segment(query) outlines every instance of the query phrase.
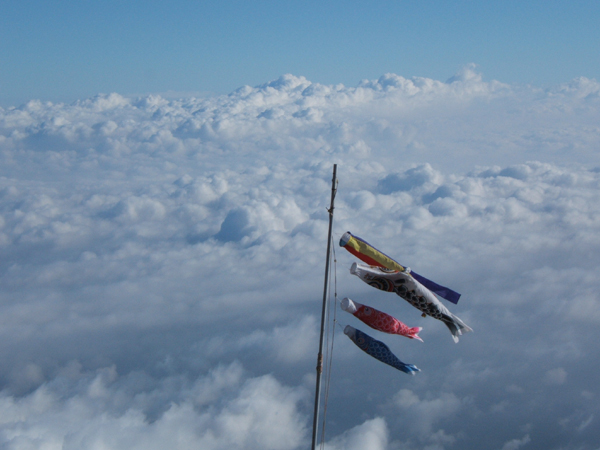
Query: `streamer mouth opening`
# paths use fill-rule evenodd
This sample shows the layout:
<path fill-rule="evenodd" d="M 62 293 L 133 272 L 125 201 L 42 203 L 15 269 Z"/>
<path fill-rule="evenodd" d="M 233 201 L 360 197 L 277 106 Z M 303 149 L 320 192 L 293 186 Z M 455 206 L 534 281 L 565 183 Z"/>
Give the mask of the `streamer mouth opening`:
<path fill-rule="evenodd" d="M 348 244 L 352 236 L 350 232 L 345 232 L 342 236 L 340 240 L 339 245 L 341 247 L 343 247 Z"/>
<path fill-rule="evenodd" d="M 355 335 L 355 331 L 357 330 L 349 325 L 347 325 L 344 329 L 344 334 L 345 334 L 351 338 L 353 338 Z"/>
<path fill-rule="evenodd" d="M 350 299 L 347 297 L 341 301 L 341 309 L 352 314 L 354 314 L 357 310 L 356 304 Z"/>

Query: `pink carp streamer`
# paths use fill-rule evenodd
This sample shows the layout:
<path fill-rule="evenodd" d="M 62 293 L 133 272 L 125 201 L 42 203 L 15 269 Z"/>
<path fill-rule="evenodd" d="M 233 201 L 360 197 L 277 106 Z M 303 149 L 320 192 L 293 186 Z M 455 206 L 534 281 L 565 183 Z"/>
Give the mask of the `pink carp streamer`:
<path fill-rule="evenodd" d="M 402 335 L 411 339 L 416 339 L 424 342 L 417 334 L 423 329 L 420 327 L 409 327 L 392 316 L 373 308 L 354 301 L 346 297 L 341 301 L 341 308 L 345 311 L 350 313 L 372 328 L 386 333 Z"/>

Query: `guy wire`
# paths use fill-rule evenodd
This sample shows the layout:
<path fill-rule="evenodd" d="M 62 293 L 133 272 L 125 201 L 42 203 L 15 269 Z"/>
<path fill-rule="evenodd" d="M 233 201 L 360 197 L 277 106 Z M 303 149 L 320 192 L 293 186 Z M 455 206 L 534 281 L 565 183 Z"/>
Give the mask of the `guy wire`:
<path fill-rule="evenodd" d="M 321 435 L 321 441 L 320 448 L 324 450 L 325 440 L 326 418 L 327 412 L 328 400 L 331 383 L 331 379 L 335 331 L 335 326 L 337 322 L 337 301 L 338 297 L 337 290 L 337 261 L 335 249 L 335 245 L 331 245 L 333 256 L 334 289 L 334 300 L 333 305 L 330 304 L 330 310 L 333 306 L 333 320 L 331 328 L 331 344 L 329 347 L 329 318 L 331 315 L 331 311 L 328 311 L 327 329 L 327 342 L 328 354 L 326 357 L 326 372 L 325 393 L 324 400 L 323 419 Z M 331 291 L 331 283 L 328 290 Z"/>

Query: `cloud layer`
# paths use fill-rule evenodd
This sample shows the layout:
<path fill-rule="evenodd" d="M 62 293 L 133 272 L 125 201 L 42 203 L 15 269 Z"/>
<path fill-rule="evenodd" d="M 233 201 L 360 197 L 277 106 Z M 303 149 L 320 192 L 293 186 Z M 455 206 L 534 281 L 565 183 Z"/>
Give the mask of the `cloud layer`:
<path fill-rule="evenodd" d="M 336 247 L 335 282 L 339 297 L 348 296 L 394 315 L 410 326 L 422 326 L 424 343 L 376 334 L 402 359 L 423 369 L 410 378 L 360 353 L 337 327 L 326 430 L 327 448 L 395 449 L 412 448 L 595 448 L 600 437 L 594 423 L 597 417 L 600 304 L 597 272 L 600 265 L 600 84 L 583 78 L 547 90 L 487 82 L 469 66 L 446 82 L 389 74 L 353 87 L 320 85 L 290 74 L 258 87 L 243 87 L 227 96 L 198 99 L 126 98 L 114 93 L 65 105 L 32 101 L 17 108 L 0 109 L 0 379 L 0 438 L 3 448 L 193 448 L 296 449 L 308 446 L 310 430 L 332 164 L 337 162 L 339 181 L 334 227 L 335 241 L 348 229 L 428 277 L 463 293 L 459 304 L 447 306 L 475 330 L 455 345 L 444 325 L 427 318 L 398 297 L 370 288 L 347 272 L 355 258 Z M 360 326 L 353 317 L 337 309 L 337 323 Z"/>

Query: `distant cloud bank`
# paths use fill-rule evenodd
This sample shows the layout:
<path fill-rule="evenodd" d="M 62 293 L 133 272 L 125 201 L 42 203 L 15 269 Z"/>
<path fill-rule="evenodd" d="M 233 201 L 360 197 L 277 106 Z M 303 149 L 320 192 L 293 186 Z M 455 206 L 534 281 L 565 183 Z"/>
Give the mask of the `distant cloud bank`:
<path fill-rule="evenodd" d="M 339 182 L 334 227 L 336 254 L 332 291 L 386 311 L 411 326 L 422 326 L 423 344 L 371 331 L 399 356 L 423 370 L 408 378 L 360 353 L 336 326 L 334 362 L 328 408 L 327 449 L 389 450 L 394 449 L 569 448 L 594 449 L 600 439 L 597 370 L 600 311 L 600 159 L 600 83 L 582 78 L 545 90 L 486 81 L 470 65 L 446 82 L 387 74 L 354 87 L 316 84 L 291 74 L 256 87 L 245 86 L 225 96 L 168 100 L 159 96 L 128 98 L 112 92 L 67 105 L 31 101 L 19 107 L 0 109 L 0 379 L 0 441 L 2 448 L 106 448 L 301 449 L 309 444 L 332 164 L 337 163 Z M 349 229 L 418 272 L 463 294 L 458 305 L 446 305 L 475 329 L 455 345 L 442 323 L 422 318 L 417 310 L 391 294 L 376 291 L 348 274 L 353 257 L 337 246 L 337 239 Z M 337 323 L 363 326 L 338 308 Z"/>

